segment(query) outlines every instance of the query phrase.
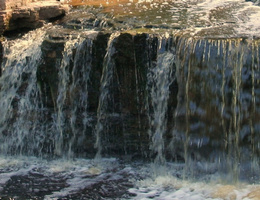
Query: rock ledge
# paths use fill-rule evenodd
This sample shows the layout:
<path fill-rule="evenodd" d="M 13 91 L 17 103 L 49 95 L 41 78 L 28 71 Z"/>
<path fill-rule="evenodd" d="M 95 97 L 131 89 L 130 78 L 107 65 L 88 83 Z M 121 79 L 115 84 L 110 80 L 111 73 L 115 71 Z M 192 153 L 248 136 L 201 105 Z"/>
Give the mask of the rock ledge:
<path fill-rule="evenodd" d="M 45 21 L 49 21 L 55 18 L 60 17 L 64 15 L 68 12 L 69 8 L 69 6 L 61 3 L 58 1 L 49 0 L 51 1 L 44 1 L 32 2 L 25 5 L 13 8 L 0 11 L 0 34 L 2 34 L 7 31 L 11 31 L 16 30 L 22 28 L 29 28 L 31 29 L 41 27 L 44 23 Z"/>

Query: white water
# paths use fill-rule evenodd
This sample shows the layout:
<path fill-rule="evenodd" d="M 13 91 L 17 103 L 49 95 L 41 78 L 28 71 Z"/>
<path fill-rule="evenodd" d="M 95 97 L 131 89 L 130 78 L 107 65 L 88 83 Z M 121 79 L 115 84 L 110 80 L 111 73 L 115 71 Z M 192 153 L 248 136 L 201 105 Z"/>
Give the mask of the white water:
<path fill-rule="evenodd" d="M 59 135 L 55 140 L 56 145 L 55 146 L 55 153 L 58 155 L 62 155 L 63 151 L 63 145 L 65 134 L 67 134 L 66 131 L 64 133 L 64 125 L 69 122 L 65 122 L 65 117 L 67 116 L 64 116 L 65 112 L 64 107 L 63 109 L 66 100 L 68 101 L 69 96 L 67 93 L 69 89 L 70 73 L 70 68 L 72 64 L 73 60 L 73 50 L 77 48 L 82 42 L 80 37 L 74 39 L 70 39 L 65 43 L 63 53 L 63 58 L 61 62 L 59 73 L 59 84 L 58 88 L 57 107 L 57 125 L 59 133 Z"/>
<path fill-rule="evenodd" d="M 177 6 L 170 4 L 170 8 L 168 11 L 172 14 L 172 18 L 176 19 L 176 23 L 183 24 L 186 30 L 192 35 L 201 35 L 205 37 L 209 37 L 213 35 L 221 37 L 235 37 L 239 36 L 254 37 L 260 37 L 260 25 L 259 21 L 260 13 L 260 7 L 253 3 L 242 0 L 197 0 L 193 1 L 185 0 L 180 0 L 175 2 Z M 183 12 L 187 13 L 185 17 L 179 13 L 183 11 Z"/>
<path fill-rule="evenodd" d="M 91 117 L 87 114 L 88 98 L 88 88 L 89 76 L 92 66 L 92 44 L 97 34 L 95 31 L 85 31 L 85 38 L 80 36 L 80 34 L 71 36 L 65 43 L 61 62 L 56 64 L 56 68 L 59 68 L 58 94 L 55 104 L 55 115 L 53 118 L 53 125 L 50 131 L 52 132 L 55 144 L 55 154 L 59 156 L 65 156 L 70 159 L 74 157 L 73 147 L 77 144 L 77 138 L 84 139 L 85 137 L 86 128 L 91 125 Z"/>
<path fill-rule="evenodd" d="M 41 106 L 39 102 L 40 94 L 37 84 L 37 68 L 41 62 L 41 50 L 40 46 L 45 36 L 48 26 L 29 33 L 20 39 L 7 41 L 3 42 L 4 50 L 4 61 L 2 65 L 2 75 L 0 78 L 0 116 L 1 114 L 0 123 L 0 153 L 8 154 L 9 153 L 21 154 L 26 152 L 30 153 L 40 148 L 41 137 L 45 137 L 40 128 L 40 124 Z M 32 145 L 27 145 L 32 142 Z"/>
<path fill-rule="evenodd" d="M 164 135 L 166 131 L 167 127 L 167 119 L 168 103 L 168 99 L 170 94 L 170 90 L 169 88 L 174 79 L 172 75 L 175 69 L 173 65 L 175 56 L 171 50 L 166 50 L 166 44 L 171 45 L 169 39 L 166 34 L 159 39 L 157 58 L 157 62 L 155 66 L 148 71 L 147 77 L 148 81 L 147 82 L 147 89 L 149 93 L 151 101 L 152 109 L 148 114 L 150 128 L 148 132 L 151 140 L 150 148 L 152 152 L 156 154 L 155 163 L 162 164 L 166 162 L 164 156 L 165 152 L 164 141 Z"/>
<path fill-rule="evenodd" d="M 184 166 L 181 164 L 176 164 L 166 163 L 164 175 L 154 176 L 150 164 L 140 163 L 123 164 L 116 159 L 112 158 L 108 159 L 102 159 L 97 163 L 92 160 L 83 159 L 65 160 L 61 159 L 50 161 L 43 160 L 32 157 L 18 157 L 8 158 L 0 157 L 0 190 L 3 198 L 5 189 L 4 185 L 9 181 L 18 187 L 13 191 L 15 195 L 19 189 L 24 187 L 23 193 L 30 193 L 32 198 L 40 195 L 39 191 L 47 191 L 48 194 L 44 195 L 44 200 L 56 200 L 60 198 L 68 199 L 70 195 L 78 195 L 70 198 L 75 199 L 84 198 L 95 199 L 95 194 L 91 197 L 89 192 L 83 189 L 95 190 L 96 197 L 107 199 L 125 199 L 144 200 L 148 199 L 165 200 L 175 200 L 179 199 L 190 200 L 219 200 L 223 199 L 250 200 L 255 200 L 260 198 L 259 193 L 260 185 L 249 185 L 245 183 L 240 183 L 235 185 L 227 184 L 221 180 L 221 175 L 216 173 L 210 174 L 201 174 L 196 181 L 190 180 L 184 180 L 177 178 Z M 136 196 L 128 196 L 117 198 L 105 196 L 111 192 L 111 188 L 118 192 L 123 187 L 126 193 L 132 194 Z M 122 186 L 127 183 L 134 185 L 127 188 Z M 17 175 L 19 184 L 13 179 Z M 57 186 L 57 182 L 64 183 Z M 23 179 L 23 177 L 28 177 L 28 179 Z"/>

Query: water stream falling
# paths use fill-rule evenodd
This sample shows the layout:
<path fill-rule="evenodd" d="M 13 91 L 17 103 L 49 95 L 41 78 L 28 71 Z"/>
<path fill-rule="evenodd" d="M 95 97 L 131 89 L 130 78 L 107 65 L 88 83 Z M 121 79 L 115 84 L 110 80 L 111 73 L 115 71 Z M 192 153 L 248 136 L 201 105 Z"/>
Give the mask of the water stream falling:
<path fill-rule="evenodd" d="M 219 143 L 227 154 L 223 154 L 214 150 L 215 156 L 210 156 L 210 148 L 208 151 L 210 158 L 217 159 L 212 162 L 218 162 L 219 167 L 230 170 L 233 174 L 231 180 L 237 180 L 241 170 L 247 170 L 244 161 L 253 153 L 253 160 L 258 159 L 254 148 L 250 145 L 246 149 L 243 143 L 256 143 L 256 139 L 254 133 L 258 126 L 257 115 L 255 111 L 256 106 L 255 95 L 258 86 L 256 76 L 259 76 L 259 63 L 255 59 L 259 54 L 259 50 L 255 51 L 256 47 L 254 42 L 247 44 L 242 39 L 210 40 L 206 42 L 201 40 L 195 41 L 188 39 L 184 39 L 179 42 L 177 61 L 177 77 L 179 85 L 178 99 L 178 104 L 176 114 L 176 125 L 174 131 L 174 139 L 178 138 L 184 142 L 184 156 L 187 163 L 195 158 L 190 158 L 199 155 L 194 153 L 198 149 L 211 143 L 216 145 L 219 142 L 214 138 L 218 138 L 219 134 L 223 135 L 222 142 Z M 186 164 L 188 168 L 192 169 L 191 164 Z M 249 51 L 253 54 L 248 56 Z M 211 123 L 207 123 L 210 118 Z"/>
<path fill-rule="evenodd" d="M 97 123 L 95 128 L 96 140 L 95 146 L 97 149 L 96 159 L 100 159 L 101 158 L 102 146 L 102 138 L 105 137 L 104 131 L 105 132 L 106 131 L 104 127 L 106 123 L 108 112 L 109 107 L 113 109 L 113 105 L 111 105 L 113 102 L 111 95 L 110 97 L 112 83 L 113 79 L 114 70 L 114 66 L 115 66 L 113 58 L 112 58 L 115 52 L 114 46 L 113 45 L 116 39 L 119 35 L 120 34 L 116 32 L 110 36 L 108 43 L 107 52 L 104 59 L 103 67 L 103 71 L 101 79 L 100 94 L 97 113 Z"/>
<path fill-rule="evenodd" d="M 83 139 L 86 128 L 90 119 L 87 112 L 88 101 L 88 87 L 89 75 L 91 68 L 92 38 L 86 39 L 87 38 L 82 38 L 78 37 L 74 39 L 69 39 L 66 43 L 64 48 L 63 57 L 60 68 L 59 77 L 59 85 L 57 101 L 57 124 L 59 133 L 59 137 L 55 141 L 57 142 L 55 146 L 55 153 L 58 155 L 63 155 L 66 148 L 68 153 L 68 157 L 73 157 L 73 152 L 72 147 L 77 139 L 76 137 Z M 69 135 L 67 124 L 70 124 L 69 127 L 71 130 L 71 135 Z M 70 105 L 71 106 L 66 107 L 68 100 Z M 69 140 L 66 144 L 63 143 L 67 140 Z M 65 148 L 64 149 L 64 145 L 69 145 Z M 83 124 L 82 128 L 79 124 Z"/>
<path fill-rule="evenodd" d="M 40 100 L 40 94 L 36 79 L 37 66 L 42 62 L 41 57 L 41 50 L 40 46 L 46 33 L 43 29 L 40 29 L 27 35 L 20 39 L 12 41 L 6 41 L 3 43 L 4 49 L 4 61 L 2 67 L 2 74 L 0 81 L 1 116 L 0 123 L 0 138 L 1 154 L 7 155 L 12 154 L 18 155 L 21 154 L 40 154 L 41 144 L 42 140 L 40 139 L 45 137 L 40 126 L 41 121 L 42 107 Z"/>
<path fill-rule="evenodd" d="M 158 49 L 157 62 L 154 68 L 150 69 L 147 75 L 148 83 L 147 90 L 149 91 L 151 100 L 152 108 L 148 115 L 150 126 L 148 133 L 151 139 L 151 144 L 150 149 L 156 154 L 155 163 L 160 164 L 164 164 L 166 161 L 164 156 L 165 154 L 164 135 L 166 131 L 167 127 L 167 116 L 166 118 L 168 107 L 168 101 L 170 93 L 170 86 L 174 80 L 173 74 L 175 70 L 173 65 L 174 63 L 175 56 L 170 48 L 171 44 L 170 45 L 171 40 L 167 34 L 161 38 L 159 38 L 158 45 Z M 165 48 L 169 48 L 168 50 Z"/>
<path fill-rule="evenodd" d="M 56 154 L 61 155 L 62 155 L 63 151 L 64 139 L 67 137 L 63 134 L 69 134 L 67 133 L 66 133 L 65 124 L 71 122 L 65 122 L 65 116 L 64 116 L 66 113 L 75 110 L 72 108 L 71 110 L 67 111 L 64 110 L 64 106 L 66 99 L 68 102 L 69 95 L 67 95 L 68 90 L 69 92 L 70 72 L 70 68 L 73 61 L 73 50 L 79 45 L 77 44 L 83 42 L 81 41 L 77 41 L 80 39 L 78 38 L 74 39 L 69 39 L 66 43 L 64 48 L 63 57 L 60 67 L 61 69 L 59 72 L 59 85 L 57 103 L 57 121 L 58 131 L 60 132 L 59 137 L 54 141 L 57 141 L 55 148 Z M 75 121 L 74 120 L 75 116 L 71 116 L 71 120 Z M 73 130 L 72 131 L 73 136 L 75 134 Z"/>

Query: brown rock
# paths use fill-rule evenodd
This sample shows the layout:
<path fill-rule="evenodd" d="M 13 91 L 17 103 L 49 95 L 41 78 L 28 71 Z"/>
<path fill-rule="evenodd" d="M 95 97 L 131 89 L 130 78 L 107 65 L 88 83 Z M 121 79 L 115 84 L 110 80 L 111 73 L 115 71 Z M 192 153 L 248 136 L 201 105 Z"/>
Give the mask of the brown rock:
<path fill-rule="evenodd" d="M 49 1 L 37 1 L 31 2 L 31 0 L 21 1 L 12 2 L 1 0 L 0 1 L 1 8 L 0 15 L 0 34 L 6 31 L 10 31 L 22 28 L 27 28 L 32 29 L 37 28 L 43 25 L 45 20 L 47 21 L 53 18 L 62 17 L 69 9 L 68 5 L 64 5 L 57 1 L 47 0 Z"/>

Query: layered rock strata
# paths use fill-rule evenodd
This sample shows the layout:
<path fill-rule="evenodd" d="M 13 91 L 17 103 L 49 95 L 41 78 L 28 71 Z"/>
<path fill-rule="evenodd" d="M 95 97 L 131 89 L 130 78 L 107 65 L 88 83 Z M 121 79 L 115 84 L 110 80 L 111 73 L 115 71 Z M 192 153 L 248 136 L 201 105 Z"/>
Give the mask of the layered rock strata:
<path fill-rule="evenodd" d="M 64 5 L 57 1 L 51 0 L 31 1 L 33 0 L 22 0 L 18 1 L 1 1 L 0 22 L 0 33 L 2 34 L 7 31 L 17 30 L 23 28 L 32 29 L 40 27 L 44 24 L 45 21 L 48 21 L 61 16 L 65 15 L 69 8 L 67 5 Z"/>

